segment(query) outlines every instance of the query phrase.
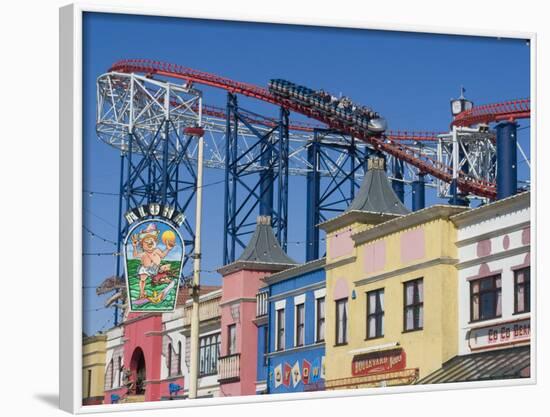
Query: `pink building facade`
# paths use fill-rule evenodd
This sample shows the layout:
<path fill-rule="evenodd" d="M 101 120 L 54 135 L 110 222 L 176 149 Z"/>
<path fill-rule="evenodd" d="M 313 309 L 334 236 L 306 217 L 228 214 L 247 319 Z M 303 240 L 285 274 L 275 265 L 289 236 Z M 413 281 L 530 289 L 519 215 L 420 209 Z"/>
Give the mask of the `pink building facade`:
<path fill-rule="evenodd" d="M 105 374 L 104 403 L 156 401 L 179 398 L 185 398 L 189 383 L 188 379 L 189 369 L 189 330 L 191 305 L 185 289 L 180 292 L 176 310 L 171 313 L 129 313 L 122 324 L 112 329 L 107 333 L 106 364 Z M 200 335 L 212 339 L 211 334 L 219 333 L 220 316 L 219 305 L 221 294 L 219 287 L 206 287 L 202 288 L 200 311 L 201 323 Z M 198 381 L 205 397 L 217 395 L 217 375 L 205 374 Z"/>
<path fill-rule="evenodd" d="M 229 396 L 255 395 L 257 382 L 258 329 L 255 323 L 256 315 L 256 294 L 264 284 L 262 278 L 269 274 L 287 269 L 295 265 L 295 262 L 286 255 L 279 245 L 271 228 L 271 219 L 267 216 L 259 216 L 256 229 L 249 243 L 238 260 L 219 269 L 223 278 L 221 308 L 221 356 L 219 360 L 219 370 L 220 396 Z"/>

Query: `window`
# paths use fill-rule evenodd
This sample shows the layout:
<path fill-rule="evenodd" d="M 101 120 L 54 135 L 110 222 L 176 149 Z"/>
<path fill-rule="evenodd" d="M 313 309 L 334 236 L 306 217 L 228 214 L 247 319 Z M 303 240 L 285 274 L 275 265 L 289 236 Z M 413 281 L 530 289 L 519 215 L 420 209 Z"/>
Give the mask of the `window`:
<path fill-rule="evenodd" d="M 336 345 L 340 345 L 347 344 L 348 338 L 348 331 L 347 327 L 348 315 L 348 300 L 346 297 L 345 299 L 337 300 L 336 303 Z"/>
<path fill-rule="evenodd" d="M 237 335 L 236 334 L 236 324 L 233 324 L 228 326 L 228 355 L 231 355 L 236 353 L 237 352 L 236 339 Z"/>
<path fill-rule="evenodd" d="M 220 352 L 220 333 L 209 335 L 210 336 L 201 337 L 199 341 L 199 377 L 212 375 L 217 373 L 217 364 Z"/>
<path fill-rule="evenodd" d="M 87 398 L 91 397 L 91 393 L 92 375 L 92 370 L 88 370 L 87 373 Z"/>
<path fill-rule="evenodd" d="M 499 317 L 501 316 L 501 279 L 500 275 L 470 281 L 470 307 L 471 313 L 470 317 L 472 322 L 486 320 Z"/>
<path fill-rule="evenodd" d="M 325 340 L 325 297 L 321 297 L 316 300 L 316 315 L 317 319 L 316 326 L 316 342 L 321 342 Z"/>
<path fill-rule="evenodd" d="M 168 371 L 168 377 L 170 377 L 172 372 L 172 345 L 170 342 L 168 345 L 167 359 Z"/>
<path fill-rule="evenodd" d="M 530 267 L 514 271 L 514 311 L 516 314 L 528 312 L 530 311 Z"/>
<path fill-rule="evenodd" d="M 117 386 L 120 387 L 122 386 L 122 377 L 123 369 L 122 362 L 122 358 L 120 355 L 118 358 L 118 382 Z"/>
<path fill-rule="evenodd" d="M 411 331 L 423 329 L 423 279 L 418 279 L 410 281 L 404 283 L 404 331 Z"/>
<path fill-rule="evenodd" d="M 305 306 L 303 303 L 295 305 L 296 314 L 295 327 L 296 325 L 295 332 L 295 346 L 303 346 L 305 337 Z"/>
<path fill-rule="evenodd" d="M 178 374 L 182 374 L 182 352 L 182 345 L 181 341 L 178 341 L 178 349 L 177 366 L 177 370 Z"/>
<path fill-rule="evenodd" d="M 382 337 L 384 334 L 384 289 L 378 289 L 367 293 L 367 339 Z"/>
<path fill-rule="evenodd" d="M 286 309 L 283 308 L 276 310 L 276 351 L 285 349 L 284 337 L 285 339 L 285 325 L 284 321 L 285 315 L 285 310 Z"/>
<path fill-rule="evenodd" d="M 110 388 L 113 388 L 114 384 L 114 366 L 113 359 L 111 359 L 109 365 L 110 371 L 109 369 L 110 383 Z"/>
<path fill-rule="evenodd" d="M 266 328 L 265 326 L 263 330 L 264 342 L 264 352 L 263 350 L 264 356 L 264 362 L 263 360 L 264 365 L 267 365 L 268 363 L 268 356 L 267 356 L 269 352 L 269 334 L 267 326 Z"/>

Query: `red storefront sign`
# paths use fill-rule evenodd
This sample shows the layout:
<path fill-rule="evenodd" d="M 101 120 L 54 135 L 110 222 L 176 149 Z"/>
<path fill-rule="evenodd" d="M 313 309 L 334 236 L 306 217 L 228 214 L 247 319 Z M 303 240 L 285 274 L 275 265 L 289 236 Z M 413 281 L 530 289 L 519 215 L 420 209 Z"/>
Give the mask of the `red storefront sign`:
<path fill-rule="evenodd" d="M 368 353 L 355 356 L 352 361 L 352 376 L 359 376 L 383 372 L 397 371 L 405 369 L 406 365 L 406 354 L 402 348 L 388 350 Z"/>

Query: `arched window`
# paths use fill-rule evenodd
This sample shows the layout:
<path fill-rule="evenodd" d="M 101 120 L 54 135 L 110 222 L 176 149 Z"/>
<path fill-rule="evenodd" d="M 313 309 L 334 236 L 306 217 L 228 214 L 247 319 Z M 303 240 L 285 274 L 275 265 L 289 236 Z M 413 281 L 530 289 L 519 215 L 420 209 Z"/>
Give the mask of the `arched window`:
<path fill-rule="evenodd" d="M 122 370 L 123 372 L 122 365 L 122 358 L 120 355 L 118 358 L 118 373 L 117 386 L 120 387 L 121 387 L 122 383 Z"/>
<path fill-rule="evenodd" d="M 111 359 L 109 365 L 110 369 L 109 373 L 110 379 L 110 388 L 113 388 L 114 382 L 114 366 L 113 359 Z"/>
<path fill-rule="evenodd" d="M 177 370 L 178 374 L 182 375 L 182 365 L 181 367 L 182 361 L 182 346 L 181 341 L 178 341 L 178 349 L 177 366 Z"/>
<path fill-rule="evenodd" d="M 168 360 L 168 377 L 172 376 L 171 375 L 172 367 L 172 345 L 170 342 L 168 345 L 167 362 Z"/>

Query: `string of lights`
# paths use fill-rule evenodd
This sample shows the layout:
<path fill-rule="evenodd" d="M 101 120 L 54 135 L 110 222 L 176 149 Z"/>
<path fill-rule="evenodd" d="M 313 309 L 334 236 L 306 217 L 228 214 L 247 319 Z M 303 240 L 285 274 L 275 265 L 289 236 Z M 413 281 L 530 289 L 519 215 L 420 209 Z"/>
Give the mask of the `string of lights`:
<path fill-rule="evenodd" d="M 108 220 L 94 213 L 88 209 L 86 208 L 83 209 L 83 210 L 92 216 L 100 220 L 106 224 L 117 230 L 117 226 L 112 223 Z"/>
<path fill-rule="evenodd" d="M 109 243 L 115 246 L 117 245 L 117 242 L 114 241 L 106 238 L 94 232 L 87 227 L 83 225 L 83 229 L 92 237 L 99 239 L 106 243 Z"/>

